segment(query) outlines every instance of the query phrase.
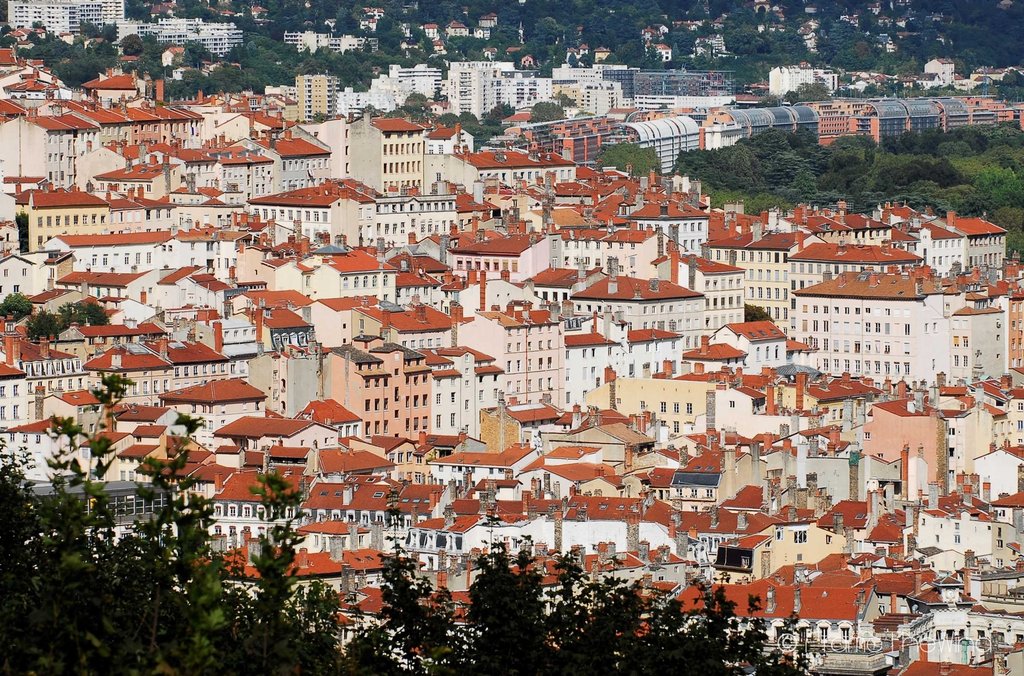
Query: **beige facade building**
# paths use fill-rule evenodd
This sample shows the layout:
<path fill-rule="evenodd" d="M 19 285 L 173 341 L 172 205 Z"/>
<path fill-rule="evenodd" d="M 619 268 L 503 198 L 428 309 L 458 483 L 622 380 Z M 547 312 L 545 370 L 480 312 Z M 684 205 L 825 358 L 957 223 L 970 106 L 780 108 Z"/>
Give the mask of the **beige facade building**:
<path fill-rule="evenodd" d="M 350 165 L 352 177 L 382 192 L 418 190 L 424 183 L 424 160 L 427 130 L 423 125 L 400 118 L 370 118 L 366 116 L 351 124 L 350 145 Z"/>
<path fill-rule="evenodd" d="M 304 121 L 311 121 L 319 117 L 332 117 L 336 114 L 337 106 L 338 77 L 324 74 L 311 74 L 309 75 L 297 75 L 295 81 L 299 115 L 300 119 Z"/>

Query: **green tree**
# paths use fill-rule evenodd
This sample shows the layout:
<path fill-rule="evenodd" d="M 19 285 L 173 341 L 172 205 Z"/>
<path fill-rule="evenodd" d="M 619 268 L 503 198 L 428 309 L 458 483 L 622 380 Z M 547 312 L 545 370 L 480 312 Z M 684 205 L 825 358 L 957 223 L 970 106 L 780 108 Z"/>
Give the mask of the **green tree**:
<path fill-rule="evenodd" d="M 753 321 L 772 321 L 770 314 L 763 308 L 759 306 L 750 304 L 744 304 L 744 321 L 750 322 Z"/>
<path fill-rule="evenodd" d="M 213 502 L 196 491 L 186 469 L 189 463 L 188 439 L 199 429 L 200 421 L 181 415 L 176 424 L 183 430 L 164 460 L 146 459 L 137 495 L 155 508 L 152 517 L 123 530 L 125 515 L 101 479 L 111 470 L 116 451 L 103 426 L 91 436 L 72 419 L 55 419 L 52 434 L 59 438 L 62 450 L 50 464 L 53 483 L 44 491 L 32 490 L 25 480 L 26 455 L 7 448 L 0 456 L 0 610 L 0 633 L 4 638 L 4 673 L 338 673 L 338 596 L 316 581 L 299 592 L 292 574 L 297 534 L 289 518 L 279 519 L 272 532 L 252 541 L 249 546 L 258 550 L 251 559 L 260 576 L 240 578 L 240 550 L 223 553 L 213 546 Z M 259 494 L 262 510 L 274 516 L 288 515 L 300 498 L 283 478 L 271 472 L 260 477 Z M 104 413 L 119 404 L 131 382 L 112 374 L 95 393 Z"/>
<path fill-rule="evenodd" d="M 19 244 L 19 250 L 22 252 L 28 252 L 28 240 L 29 236 L 28 231 L 28 214 L 22 211 L 17 213 L 15 217 L 15 221 L 18 232 Z"/>
<path fill-rule="evenodd" d="M 548 101 L 542 101 L 533 105 L 531 109 L 531 122 L 547 122 L 565 119 L 565 112 L 561 105 L 557 103 Z"/>
<path fill-rule="evenodd" d="M 209 50 L 201 44 L 194 42 L 190 42 L 186 44 L 182 57 L 182 63 L 195 69 L 201 67 L 204 61 L 210 61 L 214 60 L 213 56 Z"/>
<path fill-rule="evenodd" d="M 637 583 L 588 575 L 582 568 L 582 559 L 574 552 L 557 557 L 554 569 L 540 567 L 528 542 L 512 556 L 503 542 L 495 542 L 475 562 L 477 576 L 469 590 L 470 604 L 461 626 L 443 622 L 451 618 L 435 591 L 417 575 L 415 565 L 398 555 L 388 564 L 383 624 L 360 632 L 347 649 L 346 670 L 355 673 L 564 674 L 569 673 L 654 673 L 664 669 L 672 673 L 740 674 L 748 667 L 760 674 L 794 675 L 804 672 L 805 662 L 800 654 L 787 659 L 766 648 L 765 622 L 757 618 L 758 601 L 751 598 L 744 618 L 721 588 L 692 587 L 686 594 L 692 606 Z M 558 582 L 548 591 L 541 585 L 544 574 L 556 573 Z"/>
<path fill-rule="evenodd" d="M 6 296 L 0 304 L 0 317 L 5 317 L 10 316 L 15 320 L 19 320 L 31 314 L 33 307 L 31 301 L 23 294 L 15 292 Z"/>
<path fill-rule="evenodd" d="M 623 171 L 628 171 L 634 176 L 646 175 L 653 171 L 659 172 L 661 165 L 654 148 L 643 148 L 635 144 L 627 143 L 622 143 L 603 147 L 597 161 L 598 166 L 606 167 L 611 166 Z"/>
<path fill-rule="evenodd" d="M 141 37 L 136 34 L 129 34 L 120 40 L 120 45 L 122 53 L 126 56 L 137 56 L 142 54 L 144 50 L 144 45 Z"/>
<path fill-rule="evenodd" d="M 789 103 L 795 103 L 803 101 L 822 101 L 831 99 L 832 94 L 828 87 L 822 82 L 803 83 L 795 90 L 787 93 L 784 98 Z"/>
<path fill-rule="evenodd" d="M 551 665 L 550 648 L 547 641 L 545 599 L 541 589 L 541 573 L 534 567 L 532 553 L 526 548 L 520 549 L 513 560 L 503 543 L 498 543 L 477 560 L 479 575 L 470 590 L 470 604 L 467 619 L 473 630 L 464 659 L 475 673 L 484 674 L 506 673 L 515 674 L 534 674 L 547 672 Z"/>
<path fill-rule="evenodd" d="M 44 310 L 42 310 L 30 316 L 25 325 L 28 337 L 32 340 L 37 340 L 43 338 L 51 338 L 57 336 L 66 328 L 63 324 L 60 315 Z"/>
<path fill-rule="evenodd" d="M 89 301 L 80 301 L 75 303 L 68 303 L 61 306 L 58 311 L 64 329 L 73 324 L 100 326 L 109 324 L 109 318 L 102 306 L 97 303 Z"/>

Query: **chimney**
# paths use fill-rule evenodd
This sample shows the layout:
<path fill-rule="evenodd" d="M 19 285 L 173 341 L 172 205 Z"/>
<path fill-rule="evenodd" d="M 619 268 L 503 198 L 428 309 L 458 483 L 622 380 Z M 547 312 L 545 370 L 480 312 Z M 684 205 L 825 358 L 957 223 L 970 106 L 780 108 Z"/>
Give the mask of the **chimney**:
<path fill-rule="evenodd" d="M 808 376 L 806 372 L 801 371 L 796 374 L 796 382 L 795 405 L 796 410 L 800 411 L 804 411 L 805 394 Z"/>
<path fill-rule="evenodd" d="M 617 390 L 615 382 L 616 380 L 616 372 L 610 365 L 604 368 L 604 380 L 609 386 L 609 408 L 612 410 L 617 410 Z"/>
<path fill-rule="evenodd" d="M 221 321 L 218 320 L 213 322 L 214 351 L 222 354 L 224 346 L 223 333 L 223 327 Z"/>
<path fill-rule="evenodd" d="M 45 389 L 42 385 L 36 385 L 34 393 L 35 420 L 43 420 L 45 416 L 44 415 Z"/>
<path fill-rule="evenodd" d="M 16 366 L 20 360 L 21 354 L 21 337 L 9 334 L 4 336 L 5 348 L 5 357 L 7 366 Z"/>

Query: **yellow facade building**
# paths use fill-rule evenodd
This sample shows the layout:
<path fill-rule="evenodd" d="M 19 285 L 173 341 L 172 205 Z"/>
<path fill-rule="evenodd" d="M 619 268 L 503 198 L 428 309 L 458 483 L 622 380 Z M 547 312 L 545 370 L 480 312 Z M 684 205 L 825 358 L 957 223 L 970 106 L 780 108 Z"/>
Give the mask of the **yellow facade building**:
<path fill-rule="evenodd" d="M 28 252 L 33 252 L 41 249 L 44 243 L 54 236 L 67 234 L 80 235 L 100 234 L 108 231 L 110 227 L 110 206 L 105 200 L 89 193 L 73 189 L 50 191 L 28 191 L 19 195 L 17 199 L 18 213 L 27 216 Z"/>

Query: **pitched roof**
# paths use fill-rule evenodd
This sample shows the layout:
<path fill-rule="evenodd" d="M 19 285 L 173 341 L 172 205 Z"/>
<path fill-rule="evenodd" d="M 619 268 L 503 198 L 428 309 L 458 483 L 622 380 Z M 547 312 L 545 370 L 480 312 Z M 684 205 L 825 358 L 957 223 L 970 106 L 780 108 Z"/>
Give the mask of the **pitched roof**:
<path fill-rule="evenodd" d="M 765 320 L 726 324 L 725 328 L 738 336 L 741 336 L 752 342 L 771 340 L 785 340 L 785 333 L 774 324 L 774 322 Z"/>
<path fill-rule="evenodd" d="M 212 404 L 238 402 L 261 401 L 266 400 L 266 394 L 261 390 L 251 385 L 243 379 L 213 380 L 202 384 L 160 394 L 160 400 L 165 403 L 197 403 Z"/>
<path fill-rule="evenodd" d="M 699 298 L 704 295 L 668 281 L 654 279 L 648 280 L 619 276 L 615 281 L 608 278 L 599 280 L 587 288 L 572 294 L 573 299 L 658 301 L 676 299 Z"/>
<path fill-rule="evenodd" d="M 264 139 L 254 141 L 266 150 L 276 153 L 282 157 L 296 157 L 330 155 L 332 150 L 323 148 L 303 138 L 280 138 L 275 141 L 271 141 Z"/>
<path fill-rule="evenodd" d="M 309 419 L 327 425 L 341 424 L 362 421 L 359 416 L 346 408 L 334 399 L 310 401 L 296 417 Z"/>
<path fill-rule="evenodd" d="M 395 467 L 394 463 L 389 460 L 369 451 L 335 450 L 320 450 L 319 455 L 320 472 L 326 474 L 367 472 L 380 470 L 389 471 Z"/>
<path fill-rule="evenodd" d="M 392 118 L 378 117 L 371 120 L 371 125 L 376 128 L 385 133 L 405 132 L 421 132 L 428 128 L 426 125 L 422 125 L 403 118 Z"/>
<path fill-rule="evenodd" d="M 837 297 L 897 300 L 917 300 L 930 293 L 941 293 L 943 289 L 939 282 L 931 278 L 921 280 L 915 279 L 913 275 L 889 274 L 872 274 L 847 272 L 815 285 L 792 291 L 794 296 Z"/>
<path fill-rule="evenodd" d="M 285 418 L 246 416 L 227 424 L 214 432 L 216 437 L 259 439 L 266 437 L 292 437 L 315 423 L 310 421 Z"/>
<path fill-rule="evenodd" d="M 854 245 L 839 244 L 828 242 L 816 242 L 808 245 L 802 250 L 791 255 L 789 260 L 794 261 L 836 262 L 870 264 L 874 265 L 901 264 L 914 264 L 923 260 L 920 256 L 896 247 L 858 244 Z"/>
<path fill-rule="evenodd" d="M 32 190 L 24 191 L 16 196 L 16 203 L 23 205 L 31 204 L 34 208 L 96 207 L 109 206 L 103 199 L 86 192 L 75 190 L 70 191 L 57 189 L 52 191 Z"/>

